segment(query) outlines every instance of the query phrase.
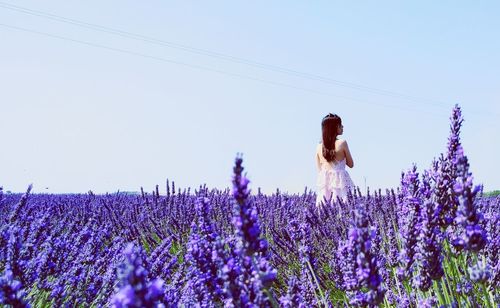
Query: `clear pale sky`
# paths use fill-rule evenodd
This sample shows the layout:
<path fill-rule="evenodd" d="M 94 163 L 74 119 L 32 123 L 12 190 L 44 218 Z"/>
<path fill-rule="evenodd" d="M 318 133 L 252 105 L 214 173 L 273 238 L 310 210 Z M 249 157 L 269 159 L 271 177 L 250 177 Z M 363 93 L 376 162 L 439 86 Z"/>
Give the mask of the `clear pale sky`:
<path fill-rule="evenodd" d="M 0 150 L 0 187 L 21 193 L 33 182 L 35 192 L 103 192 L 153 190 L 157 183 L 164 194 L 166 179 L 174 180 L 177 187 L 197 187 L 205 182 L 209 187 L 225 188 L 231 185 L 232 168 L 237 151 L 243 153 L 244 163 L 253 190 L 303 192 L 305 186 L 315 190 L 316 172 L 313 153 L 320 138 L 320 121 L 329 112 L 340 114 L 344 125 L 344 133 L 356 165 L 349 171 L 355 183 L 364 189 L 365 183 L 372 189 L 398 186 L 401 172 L 416 163 L 420 171 L 430 166 L 432 159 L 446 150 L 450 111 L 456 102 L 462 106 L 465 120 L 462 131 L 462 142 L 477 184 L 483 183 L 486 190 L 500 189 L 500 168 L 498 164 L 500 120 L 500 7 L 497 1 L 374 1 L 368 2 L 312 1 L 22 1 L 0 0 L 0 128 L 2 143 Z M 68 19 L 128 32 L 156 40 L 157 44 L 98 31 L 96 26 L 79 27 Z"/>

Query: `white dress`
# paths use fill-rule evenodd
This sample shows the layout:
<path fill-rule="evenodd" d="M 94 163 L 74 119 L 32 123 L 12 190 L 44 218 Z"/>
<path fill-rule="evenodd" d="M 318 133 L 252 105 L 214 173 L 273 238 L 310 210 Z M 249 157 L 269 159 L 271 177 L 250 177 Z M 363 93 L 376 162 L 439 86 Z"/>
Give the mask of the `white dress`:
<path fill-rule="evenodd" d="M 316 153 L 316 162 L 318 171 L 317 182 L 317 189 L 316 206 L 321 206 L 322 201 L 324 204 L 324 197 L 328 200 L 337 201 L 337 197 L 344 201 L 347 201 L 347 191 L 353 188 L 354 184 L 346 169 L 346 158 L 340 161 L 336 161 L 328 162 L 324 157 L 322 153 L 322 142 L 317 146 Z"/>

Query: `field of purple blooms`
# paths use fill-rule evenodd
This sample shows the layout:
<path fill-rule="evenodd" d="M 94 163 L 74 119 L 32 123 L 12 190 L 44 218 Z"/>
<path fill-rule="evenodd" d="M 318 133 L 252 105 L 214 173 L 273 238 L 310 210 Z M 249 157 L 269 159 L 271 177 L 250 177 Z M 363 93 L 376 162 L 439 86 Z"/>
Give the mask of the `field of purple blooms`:
<path fill-rule="evenodd" d="M 341 200 L 327 200 L 321 209 L 315 208 L 315 193 L 306 189 L 302 194 L 286 194 L 279 191 L 270 195 L 250 193 L 249 182 L 244 173 L 241 156 L 237 156 L 233 170 L 233 189 L 222 191 L 201 186 L 196 189 L 176 189 L 174 183 L 167 181 L 166 194 L 160 195 L 158 185 L 153 192 L 136 195 L 121 193 L 101 195 L 89 194 L 30 194 L 31 185 L 25 194 L 0 193 L 0 304 L 15 307 L 243 307 L 499 307 L 499 235 L 500 197 L 483 197 L 482 186 L 474 184 L 468 161 L 460 144 L 461 110 L 456 105 L 452 113 L 447 151 L 420 173 L 415 166 L 402 173 L 400 188 L 363 193 L 355 189 L 344 204 Z"/>

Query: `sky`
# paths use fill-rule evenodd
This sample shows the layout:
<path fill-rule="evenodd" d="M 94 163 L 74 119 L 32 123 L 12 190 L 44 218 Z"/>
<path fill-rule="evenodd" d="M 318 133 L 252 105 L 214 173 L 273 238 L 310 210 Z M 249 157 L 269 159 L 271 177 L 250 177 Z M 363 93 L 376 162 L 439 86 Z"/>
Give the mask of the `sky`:
<path fill-rule="evenodd" d="M 500 189 L 500 168 L 497 161 L 500 148 L 500 40 L 496 39 L 500 31 L 500 4 L 495 1 L 313 1 L 112 1 L 0 0 L 0 129 L 2 144 L 0 151 L 0 184 L 5 191 L 22 192 L 32 183 L 34 192 L 72 193 L 153 190 L 157 184 L 163 194 L 167 178 L 181 188 L 206 186 L 221 189 L 231 186 L 232 167 L 237 153 L 241 153 L 252 191 L 301 193 L 306 189 L 316 190 L 315 148 L 321 138 L 321 118 L 331 112 L 343 118 L 344 134 L 354 159 L 354 168 L 347 171 L 361 190 L 398 187 L 401 174 L 415 163 L 420 172 L 430 167 L 432 160 L 445 151 L 449 130 L 449 117 L 454 104 L 460 104 L 464 117 L 461 138 L 476 184 L 483 184 L 486 191 Z"/>

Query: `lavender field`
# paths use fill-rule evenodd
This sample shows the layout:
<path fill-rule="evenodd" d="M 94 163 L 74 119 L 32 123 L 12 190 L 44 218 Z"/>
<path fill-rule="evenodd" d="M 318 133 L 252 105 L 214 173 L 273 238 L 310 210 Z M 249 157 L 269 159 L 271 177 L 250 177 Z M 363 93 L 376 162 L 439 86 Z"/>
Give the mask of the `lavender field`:
<path fill-rule="evenodd" d="M 167 182 L 166 188 L 136 195 L 121 193 L 103 195 L 87 194 L 30 194 L 31 186 L 24 195 L 0 192 L 0 303 L 7 306 L 22 307 L 347 307 L 499 307 L 499 231 L 500 197 L 484 197 L 481 184 L 474 182 L 466 154 L 460 143 L 461 111 L 457 105 L 452 112 L 447 151 L 430 163 L 429 168 L 420 170 L 414 165 L 402 174 L 400 187 L 374 192 L 354 190 L 345 203 L 340 200 L 327 200 L 323 208 L 316 209 L 314 191 L 291 195 L 277 191 L 273 195 L 250 194 L 250 183 L 245 176 L 242 156 L 234 161 L 232 190 L 221 191 L 203 186 L 193 189 L 178 189 L 173 182 Z"/>

